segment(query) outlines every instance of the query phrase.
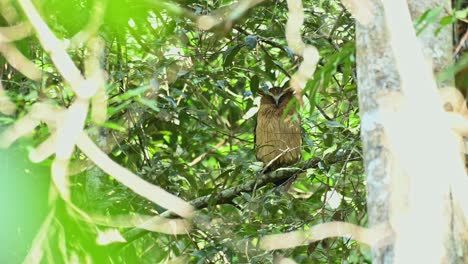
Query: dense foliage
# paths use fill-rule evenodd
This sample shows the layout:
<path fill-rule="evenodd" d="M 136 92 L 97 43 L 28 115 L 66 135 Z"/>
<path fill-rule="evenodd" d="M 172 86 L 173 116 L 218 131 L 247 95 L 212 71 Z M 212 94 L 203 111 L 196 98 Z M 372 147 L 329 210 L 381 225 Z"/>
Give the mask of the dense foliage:
<path fill-rule="evenodd" d="M 316 46 L 322 56 L 315 74 L 304 90 L 304 107 L 297 106 L 304 130 L 303 161 L 295 165 L 301 171 L 291 170 L 297 178 L 289 192 L 285 192 L 271 183 L 263 184 L 222 201 L 215 194 L 259 177 L 263 165 L 256 161 L 253 148 L 253 134 L 259 89 L 285 85 L 302 60 L 286 46 L 285 27 L 287 19 L 286 0 L 267 1 L 209 31 L 198 29 L 196 22 L 197 16 L 209 14 L 227 15 L 233 10 L 234 1 L 179 1 L 175 2 L 115 0 L 106 2 L 103 14 L 96 18 L 96 0 L 44 0 L 38 7 L 47 23 L 59 38 L 70 38 L 88 25 L 89 21 L 103 21 L 97 33 L 105 40 L 105 55 L 102 64 L 108 73 L 109 121 L 98 126 L 90 123 L 87 128 L 95 141 L 115 161 L 149 181 L 188 201 L 211 195 L 207 203 L 198 204 L 200 212 L 194 222 L 195 231 L 187 235 L 175 236 L 123 228 L 119 229 L 129 242 L 102 246 L 95 245 L 96 234 L 107 227 L 84 222 L 61 202 L 51 206 L 55 208 L 56 229 L 50 235 L 48 261 L 61 263 L 73 256 L 83 261 L 88 257 L 98 263 L 155 263 L 178 256 L 185 256 L 194 263 L 270 263 L 274 254 L 289 256 L 299 263 L 338 262 L 361 263 L 370 261 L 370 250 L 350 239 L 329 239 L 298 248 L 272 253 L 259 250 L 255 244 L 262 235 L 307 228 L 315 224 L 337 220 L 365 226 L 367 222 L 364 178 L 359 137 L 359 123 L 354 50 L 354 21 L 339 1 L 304 1 L 306 18 L 302 33 L 304 41 Z M 90 214 L 110 216 L 163 213 L 163 209 L 138 196 L 86 161 L 82 153 L 76 151 L 72 168 L 72 193 L 74 203 Z M 0 57 L 0 77 L 5 88 L 19 109 L 15 117 L 2 116 L 1 122 L 5 127 L 29 111 L 35 101 L 49 101 L 67 108 L 75 98 L 55 69 L 49 57 L 34 37 L 14 43 L 45 72 L 40 82 L 34 82 L 19 74 Z M 26 159 L 25 149 L 40 142 L 49 132 L 45 125 L 39 128 L 34 136 L 22 140 L 15 148 L 20 159 Z M 44 175 L 38 182 L 46 182 L 50 161 L 45 161 L 18 175 Z M 69 50 L 75 62 L 82 70 L 86 49 L 78 48 Z M 23 258 L 25 248 L 11 254 L 16 262 Z M 39 194 L 45 208 L 47 190 Z M 215 228 L 205 229 L 201 222 L 209 221 Z M 36 216 L 43 221 L 45 209 Z"/>

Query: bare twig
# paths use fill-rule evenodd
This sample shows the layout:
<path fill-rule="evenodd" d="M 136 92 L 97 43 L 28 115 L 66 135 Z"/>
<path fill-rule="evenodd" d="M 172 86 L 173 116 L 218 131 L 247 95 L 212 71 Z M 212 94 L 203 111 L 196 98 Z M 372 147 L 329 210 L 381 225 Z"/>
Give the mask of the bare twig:
<path fill-rule="evenodd" d="M 224 145 L 227 141 L 227 139 L 224 139 L 221 141 L 212 148 L 206 152 L 202 154 L 197 157 L 191 162 L 189 164 L 190 167 L 192 167 L 194 166 L 204 159 L 207 155 L 216 151 Z"/>
<path fill-rule="evenodd" d="M 460 51 L 464 45 L 468 37 L 468 28 L 467 30 L 464 34 L 456 48 L 454 52 L 453 56 L 456 56 Z"/>

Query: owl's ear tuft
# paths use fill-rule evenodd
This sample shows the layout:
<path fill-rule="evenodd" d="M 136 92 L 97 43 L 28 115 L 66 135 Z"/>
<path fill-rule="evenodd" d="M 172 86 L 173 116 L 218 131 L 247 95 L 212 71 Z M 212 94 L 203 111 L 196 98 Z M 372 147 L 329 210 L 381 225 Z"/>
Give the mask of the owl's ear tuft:
<path fill-rule="evenodd" d="M 283 92 L 284 94 L 289 93 L 294 93 L 295 91 L 292 87 L 288 86 L 288 87 L 283 88 Z"/>

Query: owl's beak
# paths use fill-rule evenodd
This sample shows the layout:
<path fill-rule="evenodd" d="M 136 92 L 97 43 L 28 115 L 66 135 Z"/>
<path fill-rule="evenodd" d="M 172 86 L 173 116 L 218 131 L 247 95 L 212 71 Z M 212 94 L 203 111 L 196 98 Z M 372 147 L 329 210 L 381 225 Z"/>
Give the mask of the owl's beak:
<path fill-rule="evenodd" d="M 273 96 L 274 102 L 275 100 L 275 105 L 278 106 L 279 106 L 279 103 L 281 96 Z"/>

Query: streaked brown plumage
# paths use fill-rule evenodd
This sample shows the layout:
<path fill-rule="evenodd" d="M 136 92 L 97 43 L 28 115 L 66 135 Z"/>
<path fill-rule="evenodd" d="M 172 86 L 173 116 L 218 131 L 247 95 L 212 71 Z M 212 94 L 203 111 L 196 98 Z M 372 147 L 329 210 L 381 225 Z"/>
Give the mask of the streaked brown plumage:
<path fill-rule="evenodd" d="M 268 166 L 268 170 L 290 165 L 298 162 L 301 158 L 301 148 L 302 142 L 300 121 L 293 116 L 296 112 L 295 107 L 291 105 L 286 116 L 284 112 L 287 107 L 288 104 L 294 97 L 292 89 L 284 89 L 276 87 L 271 89 L 266 93 L 260 93 L 262 94 L 259 110 L 257 116 L 257 122 L 255 130 L 255 149 L 257 159 L 263 162 L 264 166 Z"/>

